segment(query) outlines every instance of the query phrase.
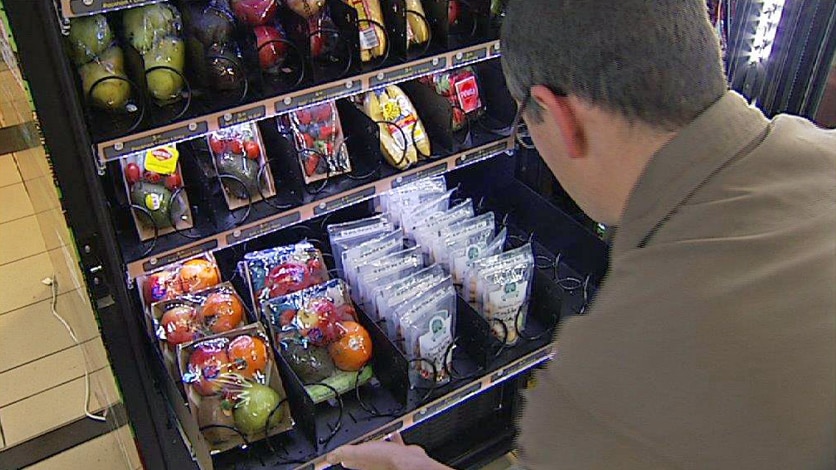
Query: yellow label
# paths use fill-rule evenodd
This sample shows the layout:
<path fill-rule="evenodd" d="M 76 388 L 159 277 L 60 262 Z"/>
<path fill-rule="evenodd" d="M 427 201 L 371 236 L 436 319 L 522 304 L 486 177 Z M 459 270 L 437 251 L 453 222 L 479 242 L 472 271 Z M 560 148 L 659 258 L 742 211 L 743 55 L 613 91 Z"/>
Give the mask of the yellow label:
<path fill-rule="evenodd" d="M 384 120 L 392 122 L 397 120 L 401 115 L 401 109 L 399 105 L 396 100 L 387 100 L 383 105 L 382 113 Z"/>
<path fill-rule="evenodd" d="M 177 165 L 179 157 L 179 153 L 175 146 L 166 146 L 148 150 L 145 155 L 144 166 L 145 170 L 163 175 L 170 175 L 175 173 L 177 169 Z"/>
<path fill-rule="evenodd" d="M 148 210 L 153 212 L 159 210 L 162 204 L 162 199 L 160 195 L 153 193 L 145 195 L 145 205 Z"/>

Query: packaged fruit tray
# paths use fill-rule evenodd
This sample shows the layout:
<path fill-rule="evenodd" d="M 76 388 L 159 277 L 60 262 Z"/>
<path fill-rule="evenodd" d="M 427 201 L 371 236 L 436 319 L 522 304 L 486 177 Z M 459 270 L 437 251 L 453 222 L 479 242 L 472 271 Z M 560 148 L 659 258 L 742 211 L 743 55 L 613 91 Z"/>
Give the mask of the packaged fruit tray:
<path fill-rule="evenodd" d="M 146 310 L 150 309 L 152 304 L 165 300 L 171 300 L 186 294 L 203 290 L 221 283 L 221 277 L 218 265 L 212 253 L 204 253 L 181 262 L 170 264 L 137 279 L 142 303 Z"/>
<path fill-rule="evenodd" d="M 261 325 L 255 324 L 198 340 L 181 346 L 178 351 L 178 364 L 180 375 L 185 386 L 189 408 L 200 432 L 191 438 L 199 440 L 196 444 L 213 452 L 221 452 L 286 432 L 294 426 L 286 395 L 269 342 L 269 338 Z"/>
<path fill-rule="evenodd" d="M 242 300 L 230 283 L 226 282 L 201 291 L 184 294 L 174 299 L 154 303 L 151 308 L 151 315 L 147 319 L 150 323 L 149 327 L 153 329 L 167 366 L 172 367 L 176 362 L 176 353 L 178 345 L 187 343 L 206 337 L 226 332 L 246 325 L 251 317 L 247 313 Z"/>
<path fill-rule="evenodd" d="M 336 279 L 300 291 L 266 301 L 263 305 L 263 315 L 267 322 L 273 339 L 284 359 L 303 384 L 310 397 L 316 404 L 333 397 L 334 392 L 343 394 L 368 381 L 373 375 L 372 367 L 365 367 L 372 357 L 373 347 L 369 332 L 358 321 L 358 315 L 350 299 L 347 286 L 342 280 Z M 315 385 L 324 383 L 327 387 Z"/>
<path fill-rule="evenodd" d="M 276 189 L 271 170 L 267 163 L 266 152 L 261 135 L 257 125 L 253 123 L 247 123 L 212 133 L 207 137 L 208 144 L 213 164 L 223 187 L 225 200 L 229 209 L 234 210 L 275 195 Z"/>

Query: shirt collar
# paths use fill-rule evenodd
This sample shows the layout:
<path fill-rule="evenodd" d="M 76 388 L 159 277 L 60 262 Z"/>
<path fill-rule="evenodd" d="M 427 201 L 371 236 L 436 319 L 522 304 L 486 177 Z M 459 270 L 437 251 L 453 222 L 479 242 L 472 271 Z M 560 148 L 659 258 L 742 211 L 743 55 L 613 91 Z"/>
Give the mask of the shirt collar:
<path fill-rule="evenodd" d="M 677 133 L 675 137 L 655 154 L 640 177 L 629 198 L 613 246 L 613 254 L 621 253 L 641 246 L 672 214 L 679 205 L 725 164 L 766 131 L 769 122 L 759 110 L 750 106 L 742 96 L 733 91 L 728 91 L 696 119 Z"/>

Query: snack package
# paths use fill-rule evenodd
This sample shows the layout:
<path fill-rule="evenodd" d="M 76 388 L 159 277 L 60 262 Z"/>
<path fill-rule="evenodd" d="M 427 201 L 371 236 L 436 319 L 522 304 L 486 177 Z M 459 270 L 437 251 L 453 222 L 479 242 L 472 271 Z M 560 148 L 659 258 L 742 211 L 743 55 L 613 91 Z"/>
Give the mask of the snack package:
<path fill-rule="evenodd" d="M 415 108 L 405 93 L 398 87 L 394 85 L 389 86 L 367 92 L 363 100 L 363 111 L 369 118 L 378 123 L 380 136 L 381 151 L 390 165 L 397 169 L 403 170 L 416 163 L 420 155 L 428 157 L 431 153 L 430 141 Z"/>
<path fill-rule="evenodd" d="M 471 269 L 477 260 L 488 257 L 500 254 L 502 253 L 507 239 L 507 228 L 503 228 L 474 258 L 467 258 L 464 263 L 464 267 L 460 270 L 461 276 L 461 280 L 459 284 L 462 288 L 462 296 L 470 303 L 476 303 L 475 295 L 474 291 L 475 287 L 475 280 L 472 280 Z"/>
<path fill-rule="evenodd" d="M 264 301 L 308 288 L 326 281 L 330 278 L 321 252 L 306 240 L 292 245 L 274 248 L 245 254 L 244 259 L 239 265 L 239 270 L 250 286 L 253 304 L 256 309 L 260 310 Z"/>
<path fill-rule="evenodd" d="M 464 128 L 468 118 L 479 118 L 484 114 L 485 108 L 482 103 L 479 82 L 475 71 L 471 66 L 443 72 L 420 78 L 421 82 L 433 88 L 436 93 L 446 98 L 453 108 L 453 132 L 458 131 Z"/>
<path fill-rule="evenodd" d="M 260 324 L 245 327 L 183 345 L 178 354 L 178 364 L 186 389 L 189 407 L 211 450 L 220 452 L 251 442 L 284 432 L 292 428 L 292 419 L 284 390 L 267 336 Z M 247 442 L 240 435 L 246 436 Z"/>
<path fill-rule="evenodd" d="M 505 268 L 519 264 L 528 260 L 534 260 L 534 257 L 531 244 L 529 243 L 519 248 L 499 253 L 495 255 L 479 258 L 472 260 L 472 264 L 466 269 L 463 278 L 463 297 L 467 302 L 472 304 L 477 311 L 483 311 L 481 291 L 479 289 L 478 279 L 482 274 L 486 274 L 493 270 Z"/>
<path fill-rule="evenodd" d="M 138 278 L 137 282 L 142 302 L 146 309 L 150 309 L 151 305 L 157 302 L 174 299 L 185 294 L 196 292 L 218 285 L 221 281 L 221 275 L 214 257 L 211 253 L 205 253 L 190 259 L 163 267 L 158 270 Z"/>
<path fill-rule="evenodd" d="M 518 332 L 524 329 L 527 316 L 534 272 L 534 257 L 527 257 L 517 263 L 494 270 L 482 271 L 477 279 L 477 291 L 482 299 L 482 313 L 492 324 L 492 329 L 495 336 L 507 345 L 517 344 Z M 498 320 L 502 325 L 497 324 Z"/>
<path fill-rule="evenodd" d="M 379 0 L 344 0 L 344 2 L 357 10 L 360 42 L 360 50 L 362 62 L 368 62 L 376 58 L 384 56 L 387 48 L 387 40 L 383 15 Z M 375 21 L 377 24 L 370 22 Z"/>
<path fill-rule="evenodd" d="M 472 201 L 469 198 L 446 211 L 429 214 L 417 223 L 413 232 L 413 237 L 418 245 L 423 247 L 424 253 L 431 262 L 435 262 L 434 255 L 432 248 L 439 243 L 441 229 L 445 228 L 454 223 L 468 219 L 473 218 L 475 214 Z"/>
<path fill-rule="evenodd" d="M 262 199 L 262 194 L 266 197 L 272 197 L 276 191 L 270 167 L 266 163 L 266 153 L 258 127 L 254 122 L 226 128 L 209 134 L 207 141 L 215 168 L 219 175 L 225 175 L 230 178 L 221 178 L 224 189 L 224 194 L 228 207 L 233 210 L 247 205 L 250 201 L 255 202 Z M 260 172 L 262 181 L 258 181 Z M 264 171 L 260 171 L 263 165 Z"/>
<path fill-rule="evenodd" d="M 452 248 L 457 245 L 460 250 L 467 250 L 469 243 L 478 244 L 480 251 L 494 235 L 495 220 L 494 213 L 490 212 L 479 216 L 454 223 L 440 229 L 440 242 L 433 248 L 435 260 L 452 273 Z M 466 252 L 458 253 L 459 258 L 466 256 Z"/>
<path fill-rule="evenodd" d="M 401 217 L 400 224 L 406 235 L 412 237 L 415 229 L 425 218 L 433 214 L 447 211 L 449 208 L 449 202 L 452 195 L 457 189 L 452 189 L 440 195 L 433 195 L 428 201 L 424 202 L 422 197 L 418 205 L 414 207 L 406 207 L 401 213 Z"/>
<path fill-rule="evenodd" d="M 263 306 L 263 313 L 268 320 L 274 337 L 281 347 L 281 354 L 290 365 L 302 383 L 308 385 L 322 382 L 332 386 L 341 394 L 354 388 L 357 375 L 371 359 L 373 346 L 367 330 L 357 322 L 357 314 L 351 302 L 346 284 L 341 280 L 335 279 L 328 282 L 300 291 L 266 301 Z M 328 398 L 329 393 L 325 387 L 309 386 L 305 388 L 316 403 Z M 360 380 L 369 380 L 367 375 Z"/>
<path fill-rule="evenodd" d="M 77 68 L 82 84 L 85 100 L 91 106 L 108 111 L 115 112 L 126 111 L 132 96 L 132 90 L 126 76 L 123 50 L 117 43 L 112 29 L 105 16 L 101 14 L 71 19 L 68 39 L 70 56 Z"/>
<path fill-rule="evenodd" d="M 360 244 L 384 233 L 390 232 L 394 230 L 394 226 L 383 216 L 376 216 L 368 218 L 340 224 L 334 224 L 327 226 L 327 230 L 334 260 L 339 277 L 344 277 L 342 262 L 342 254 L 345 250 Z"/>
<path fill-rule="evenodd" d="M 452 362 L 452 354 L 448 354 L 455 338 L 456 315 L 457 302 L 455 290 L 448 279 L 422 295 L 419 301 L 413 304 L 411 308 L 400 317 L 401 326 L 404 336 L 405 353 L 408 359 L 421 361 L 410 362 L 410 379 L 413 384 L 420 384 L 433 381 L 437 384 L 444 384 L 450 380 L 449 370 Z"/>
<path fill-rule="evenodd" d="M 357 285 L 357 267 L 375 259 L 403 250 L 404 242 L 403 231 L 399 229 L 388 233 L 383 234 L 342 252 L 342 263 L 346 279 L 349 285 Z"/>
<path fill-rule="evenodd" d="M 493 224 L 484 224 L 484 226 L 479 225 L 473 230 L 464 232 L 460 237 L 447 239 L 446 242 L 447 256 L 450 272 L 453 278 L 454 284 L 461 285 L 466 267 L 467 261 L 476 259 L 480 256 L 482 251 L 486 249 L 488 244 L 494 237 L 494 229 Z"/>
<path fill-rule="evenodd" d="M 423 256 L 419 247 L 412 247 L 371 261 L 358 267 L 357 284 L 353 290 L 355 300 L 365 312 L 370 312 L 373 307 L 373 296 L 375 288 L 414 273 L 423 266 Z"/>
<path fill-rule="evenodd" d="M 420 197 L 427 193 L 436 194 L 442 194 L 447 191 L 446 181 L 444 176 L 436 176 L 429 178 L 423 178 L 413 182 L 400 186 L 396 187 L 389 191 L 381 194 L 379 197 L 379 202 L 383 212 L 391 214 L 399 215 L 401 211 L 400 207 L 402 199 L 412 199 Z"/>
<path fill-rule="evenodd" d="M 185 83 L 183 79 L 185 68 L 186 49 L 182 34 L 183 27 L 180 13 L 173 5 L 166 3 L 158 3 L 125 10 L 122 17 L 123 31 L 125 38 L 142 57 L 148 91 L 155 102 L 160 105 L 167 105 L 180 99 Z"/>
<path fill-rule="evenodd" d="M 222 92 L 243 89 L 246 83 L 245 70 L 241 50 L 234 37 L 235 20 L 226 2 L 213 1 L 208 4 L 197 2 L 185 3 L 183 11 L 190 71 L 200 87 Z"/>
<path fill-rule="evenodd" d="M 407 36 L 407 43 L 409 47 L 416 45 L 424 44 L 430 40 L 430 36 L 429 23 L 421 1 L 422 0 L 406 0 Z"/>
<path fill-rule="evenodd" d="M 437 183 L 397 188 L 397 190 L 392 190 L 389 195 L 381 198 L 388 210 L 386 213 L 389 219 L 399 227 L 403 225 L 404 218 L 422 209 L 426 208 L 425 205 L 435 201 L 440 205 L 444 204 L 444 198 L 448 200 L 453 190 L 447 191 L 442 178 L 439 186 Z"/>
<path fill-rule="evenodd" d="M 179 153 L 176 147 L 165 146 L 130 155 L 121 160 L 122 174 L 127 196 L 132 206 L 139 206 L 131 210 L 139 238 L 144 241 L 173 232 L 177 230 L 187 230 L 193 226 L 192 216 L 188 197 L 185 190 L 179 192 L 175 199 L 174 194 L 184 185 L 179 162 Z"/>
<path fill-rule="evenodd" d="M 198 292 L 186 293 L 174 299 L 156 302 L 150 307 L 157 338 L 171 350 L 175 350 L 177 345 L 187 343 L 203 337 L 226 332 L 243 326 L 248 322 L 243 302 L 231 284 L 227 282 Z"/>
<path fill-rule="evenodd" d="M 373 310 L 377 318 L 374 320 L 385 322 L 387 336 L 394 341 L 397 337 L 397 323 L 393 321 L 393 314 L 396 309 L 409 300 L 418 296 L 433 286 L 441 282 L 447 275 L 439 265 L 433 265 L 401 279 L 392 282 L 382 287 L 375 293 Z"/>
<path fill-rule="evenodd" d="M 449 275 L 445 274 L 439 281 L 434 284 L 426 285 L 419 285 L 410 297 L 406 299 L 392 310 L 387 321 L 392 324 L 387 323 L 387 328 L 390 328 L 391 338 L 393 342 L 402 346 L 404 344 L 405 334 L 404 326 L 406 317 L 425 301 L 428 296 L 435 292 L 452 285 L 452 280 Z"/>
<path fill-rule="evenodd" d="M 290 113 L 284 120 L 293 137 L 299 163 L 306 183 L 310 183 L 342 174 L 351 172 L 352 168 L 340 120 L 335 102 L 331 101 Z"/>

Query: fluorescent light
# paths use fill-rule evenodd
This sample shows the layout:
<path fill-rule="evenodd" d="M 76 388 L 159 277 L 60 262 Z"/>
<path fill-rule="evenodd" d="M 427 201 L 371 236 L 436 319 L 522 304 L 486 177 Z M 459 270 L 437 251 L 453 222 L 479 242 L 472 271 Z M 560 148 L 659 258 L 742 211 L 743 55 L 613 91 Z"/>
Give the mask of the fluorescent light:
<path fill-rule="evenodd" d="M 784 9 L 785 0 L 764 0 L 757 20 L 757 24 L 749 57 L 749 63 L 759 63 L 767 61 L 771 55 L 777 31 Z"/>

